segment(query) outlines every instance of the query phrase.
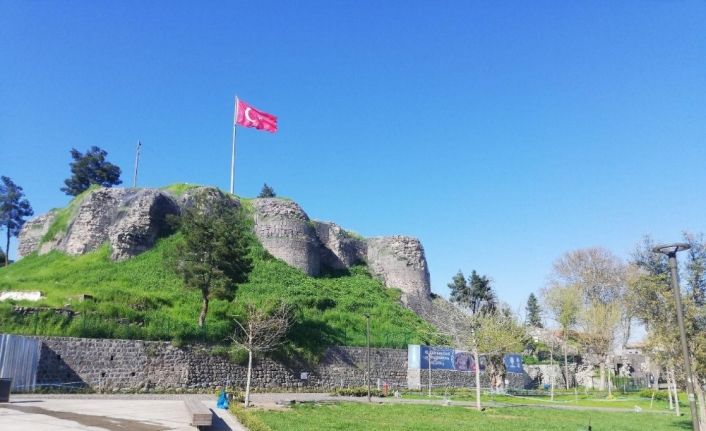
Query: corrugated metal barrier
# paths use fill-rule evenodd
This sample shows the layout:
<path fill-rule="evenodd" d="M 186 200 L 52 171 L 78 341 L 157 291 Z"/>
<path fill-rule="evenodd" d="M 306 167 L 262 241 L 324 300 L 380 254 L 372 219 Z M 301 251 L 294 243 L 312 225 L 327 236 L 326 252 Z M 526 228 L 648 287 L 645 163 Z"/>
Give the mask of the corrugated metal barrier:
<path fill-rule="evenodd" d="M 12 383 L 11 390 L 14 392 L 24 392 L 35 390 L 37 371 L 41 349 L 41 341 L 35 338 L 25 337 L 16 335 L 0 334 L 0 378 L 12 378 Z"/>

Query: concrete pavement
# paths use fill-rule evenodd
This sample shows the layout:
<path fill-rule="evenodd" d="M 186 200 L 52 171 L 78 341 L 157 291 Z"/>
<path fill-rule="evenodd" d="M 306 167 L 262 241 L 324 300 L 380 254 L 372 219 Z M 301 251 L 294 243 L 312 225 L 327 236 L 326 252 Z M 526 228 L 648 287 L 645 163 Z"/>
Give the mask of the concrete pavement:
<path fill-rule="evenodd" d="M 11 403 L 0 403 L 0 430 L 65 431 L 75 430 L 106 431 L 193 431 L 197 429 L 189 425 L 190 419 L 184 406 L 183 397 L 169 397 L 172 399 L 148 399 L 148 397 L 122 396 L 114 397 L 97 395 L 71 396 L 60 396 L 25 395 L 11 397 Z M 206 399 L 200 395 L 201 401 L 209 407 L 214 414 L 213 431 L 246 431 L 227 411 L 216 408 L 215 397 L 210 396 Z"/>

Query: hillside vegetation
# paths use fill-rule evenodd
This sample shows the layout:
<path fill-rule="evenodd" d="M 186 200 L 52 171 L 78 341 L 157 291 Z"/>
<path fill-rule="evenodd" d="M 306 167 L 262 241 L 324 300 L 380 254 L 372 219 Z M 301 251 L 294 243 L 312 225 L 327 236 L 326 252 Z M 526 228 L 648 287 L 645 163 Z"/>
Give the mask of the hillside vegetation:
<path fill-rule="evenodd" d="M 81 256 L 71 256 L 55 251 L 42 255 L 32 254 L 5 268 L 0 268 L 0 290 L 42 291 L 43 297 L 39 302 L 19 301 L 0 302 L 0 331 L 19 334 L 109 338 L 123 338 L 172 341 L 176 344 L 200 342 L 225 345 L 234 328 L 233 317 L 239 315 L 243 301 L 262 303 L 273 299 L 287 301 L 297 307 L 296 322 L 290 334 L 288 347 L 308 356 L 320 354 L 328 345 L 365 346 L 365 313 L 371 315 L 371 345 L 382 347 L 402 347 L 409 343 L 419 343 L 428 339 L 429 327 L 417 315 L 399 304 L 399 290 L 385 288 L 382 283 L 370 276 L 364 266 L 358 266 L 345 273 L 313 278 L 269 255 L 252 235 L 251 253 L 254 267 L 248 281 L 239 287 L 234 301 L 212 300 L 205 327 L 199 329 L 197 322 L 201 298 L 199 292 L 184 289 L 181 279 L 167 265 L 166 259 L 176 242 L 178 233 L 158 241 L 155 247 L 131 259 L 118 262 L 112 261 L 108 244 L 95 251 Z"/>

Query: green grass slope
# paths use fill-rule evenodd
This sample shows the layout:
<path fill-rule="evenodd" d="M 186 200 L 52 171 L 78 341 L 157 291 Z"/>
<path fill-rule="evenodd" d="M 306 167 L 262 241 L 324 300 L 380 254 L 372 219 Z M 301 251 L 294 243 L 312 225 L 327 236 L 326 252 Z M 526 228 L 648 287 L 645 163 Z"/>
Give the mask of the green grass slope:
<path fill-rule="evenodd" d="M 108 245 L 82 256 L 69 256 L 57 251 L 41 256 L 33 254 L 6 268 L 0 268 L 0 290 L 40 290 L 44 298 L 38 302 L 20 301 L 7 301 L 0 303 L 0 332 L 34 335 L 169 340 L 177 344 L 199 342 L 225 345 L 234 328 L 233 317 L 241 313 L 243 301 L 262 303 L 272 299 L 284 300 L 297 307 L 296 322 L 290 334 L 288 347 L 309 357 L 318 355 L 329 345 L 365 346 L 365 313 L 371 314 L 371 345 L 382 347 L 402 347 L 409 343 L 419 343 L 428 339 L 429 327 L 415 314 L 399 304 L 399 291 L 386 288 L 368 274 L 365 267 L 355 267 L 349 273 L 313 278 L 271 256 L 255 241 L 252 245 L 253 270 L 247 282 L 240 286 L 233 301 L 211 300 L 205 328 L 198 328 L 197 321 L 200 305 L 200 292 L 185 289 L 181 280 L 168 266 L 166 260 L 177 239 L 177 234 L 159 240 L 153 249 L 126 261 L 112 262 Z M 40 308 L 40 312 L 18 313 L 16 307 Z M 79 301 L 79 295 L 90 295 L 94 299 Z M 77 314 L 63 313 L 59 310 L 70 310 Z"/>

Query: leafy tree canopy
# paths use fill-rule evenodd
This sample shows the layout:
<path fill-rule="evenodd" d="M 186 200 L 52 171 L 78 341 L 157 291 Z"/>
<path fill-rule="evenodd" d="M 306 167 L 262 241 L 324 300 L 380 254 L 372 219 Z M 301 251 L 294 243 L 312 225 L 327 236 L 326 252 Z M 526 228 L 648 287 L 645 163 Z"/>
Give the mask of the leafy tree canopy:
<path fill-rule="evenodd" d="M 14 183 L 9 177 L 1 176 L 0 179 L 0 229 L 4 228 L 6 233 L 6 244 L 3 260 L 6 267 L 9 262 L 9 243 L 12 236 L 18 236 L 27 218 L 34 214 L 33 210 L 28 200 L 24 196 L 23 188 Z"/>
<path fill-rule="evenodd" d="M 199 318 L 199 326 L 204 326 L 209 300 L 213 298 L 222 298 L 231 300 L 234 296 L 238 284 L 245 282 L 252 268 L 252 261 L 249 255 L 249 232 L 247 219 L 240 208 L 229 205 L 227 201 L 216 201 L 214 202 L 199 202 L 190 208 L 185 209 L 177 222 L 182 238 L 175 248 L 172 260 L 175 271 L 182 276 L 186 288 L 199 290 L 202 294 L 202 309 Z"/>
<path fill-rule="evenodd" d="M 474 269 L 466 281 L 461 269 L 452 279 L 452 282 L 447 285 L 451 291 L 450 298 L 451 302 L 467 310 L 472 314 L 491 312 L 495 312 L 497 308 L 497 299 L 489 280 L 486 276 L 481 276 Z"/>
<path fill-rule="evenodd" d="M 106 160 L 107 152 L 96 146 L 92 146 L 85 154 L 73 148 L 70 153 L 73 160 L 70 164 L 72 176 L 64 181 L 65 186 L 60 189 L 68 195 L 76 196 L 88 189 L 91 185 L 96 184 L 105 187 L 109 187 L 123 183 L 120 179 L 121 169 L 117 166 L 111 163 Z"/>
<path fill-rule="evenodd" d="M 676 310 L 666 256 L 652 252 L 654 243 L 650 237 L 645 237 L 635 250 L 628 277 L 626 301 L 635 316 L 646 328 L 648 333 L 646 346 L 651 356 L 660 364 L 674 366 L 683 361 L 679 341 L 679 334 L 676 318 Z M 690 345 L 690 349 L 695 358 L 694 367 L 700 379 L 704 382 L 706 374 L 706 307 L 703 303 L 705 258 L 704 253 L 705 246 L 703 236 L 684 232 L 684 241 L 690 244 L 692 248 L 687 252 L 679 253 L 680 262 L 679 267 L 682 271 L 682 279 L 686 281 L 681 287 L 686 291 L 682 299 L 686 333 Z"/>

